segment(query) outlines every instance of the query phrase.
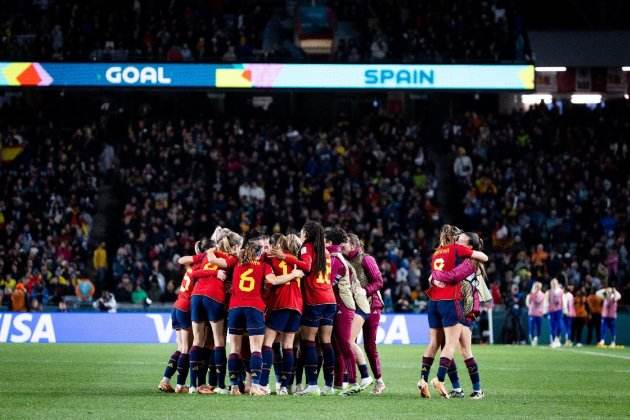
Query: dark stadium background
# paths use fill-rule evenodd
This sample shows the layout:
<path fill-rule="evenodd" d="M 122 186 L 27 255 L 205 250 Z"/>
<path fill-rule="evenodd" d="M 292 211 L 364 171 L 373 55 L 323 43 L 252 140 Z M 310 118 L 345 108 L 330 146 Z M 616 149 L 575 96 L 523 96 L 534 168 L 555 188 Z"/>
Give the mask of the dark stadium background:
<path fill-rule="evenodd" d="M 492 257 L 487 269 L 494 299 L 496 341 L 518 343 L 527 340 L 524 299 L 536 279 L 546 286 L 553 277 L 587 296 L 599 287 L 614 286 L 629 301 L 628 233 L 630 181 L 627 165 L 630 130 L 628 86 L 630 59 L 627 1 L 557 1 L 312 1 L 36 1 L 2 2 L 0 9 L 0 60 L 55 62 L 211 62 L 490 64 L 518 63 L 560 67 L 559 71 L 536 72 L 536 85 L 534 105 L 515 92 L 335 91 L 96 89 L 6 87 L 0 94 L 0 148 L 20 150 L 16 157 L 7 151 L 0 168 L 0 310 L 93 312 L 92 302 L 106 289 L 116 296 L 119 311 L 168 311 L 181 277 L 173 256 L 191 253 L 194 240 L 210 234 L 218 223 L 243 232 L 253 228 L 297 230 L 308 217 L 356 230 L 380 263 L 388 312 L 421 313 L 427 302 L 420 284 L 429 274 L 428 263 L 440 225 L 447 222 L 480 232 Z M 262 203 L 238 195 L 240 186 L 254 182 L 265 190 Z M 471 175 L 457 176 L 452 165 L 463 153 L 472 159 Z M 570 103 L 573 94 L 599 94 L 602 101 L 585 105 Z M 91 281 L 95 295 L 82 303 L 75 286 Z M 621 313 L 618 342 L 628 342 L 628 314 Z M 94 254 L 101 242 L 105 242 L 106 266 L 95 266 Z"/>

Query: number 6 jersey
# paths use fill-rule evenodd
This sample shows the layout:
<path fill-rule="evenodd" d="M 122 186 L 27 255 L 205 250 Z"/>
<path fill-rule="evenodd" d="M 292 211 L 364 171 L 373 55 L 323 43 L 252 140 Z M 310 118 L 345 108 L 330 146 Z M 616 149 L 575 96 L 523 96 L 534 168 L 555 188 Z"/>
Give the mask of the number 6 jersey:
<path fill-rule="evenodd" d="M 239 264 L 234 268 L 232 280 L 231 296 L 229 308 L 249 307 L 264 311 L 266 307 L 262 293 L 265 280 L 265 277 L 273 272 L 271 266 L 265 263 L 257 262 L 251 263 Z"/>

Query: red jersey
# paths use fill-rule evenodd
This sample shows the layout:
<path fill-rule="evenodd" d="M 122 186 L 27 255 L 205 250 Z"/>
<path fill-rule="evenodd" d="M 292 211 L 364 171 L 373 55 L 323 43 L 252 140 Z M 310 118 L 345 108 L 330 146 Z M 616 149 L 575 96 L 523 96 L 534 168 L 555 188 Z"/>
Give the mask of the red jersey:
<path fill-rule="evenodd" d="M 256 261 L 256 262 L 244 264 L 238 264 L 233 270 L 231 294 L 229 308 L 249 307 L 264 311 L 266 307 L 263 297 L 263 289 L 266 275 L 273 273 L 270 265 Z"/>
<path fill-rule="evenodd" d="M 453 269 L 462 262 L 462 259 L 471 257 L 473 250 L 465 246 L 457 244 L 438 247 L 432 256 L 431 265 L 433 271 L 449 271 Z M 454 284 L 448 284 L 444 287 L 439 287 L 431 286 L 427 292 L 427 296 L 432 300 L 457 300 L 461 299 L 461 286 L 458 282 Z"/>
<path fill-rule="evenodd" d="M 193 263 L 199 262 L 204 264 L 201 268 L 192 272 L 190 276 L 195 282 L 192 295 L 202 295 L 214 300 L 220 304 L 224 304 L 226 300 L 226 296 L 224 283 L 219 279 L 217 275 L 219 268 L 217 265 L 207 262 L 207 254 L 203 253 L 193 257 Z M 238 262 L 238 257 L 231 255 L 217 252 L 216 257 L 225 259 L 227 266 L 226 270 L 233 268 Z"/>
<path fill-rule="evenodd" d="M 327 250 L 326 252 L 326 266 L 325 273 L 316 273 L 313 271 L 309 272 L 305 280 L 304 303 L 308 305 L 335 304 L 336 300 L 331 279 L 331 257 Z M 313 254 L 312 244 L 306 244 L 307 246 L 302 248 L 301 253 L 306 254 L 310 252 L 312 256 Z"/>
<path fill-rule="evenodd" d="M 191 303 L 191 296 L 194 283 L 189 275 L 193 271 L 190 267 L 184 275 L 180 286 L 179 291 L 176 302 L 174 304 L 175 308 L 185 312 L 189 312 Z"/>
<path fill-rule="evenodd" d="M 291 309 L 302 313 L 303 307 L 303 300 L 301 290 L 301 278 L 296 278 L 282 285 L 272 286 L 270 297 L 268 304 L 270 310 Z M 271 264 L 274 274 L 278 276 L 289 274 L 296 266 L 292 264 L 289 264 L 284 260 L 273 258 L 271 260 Z"/>

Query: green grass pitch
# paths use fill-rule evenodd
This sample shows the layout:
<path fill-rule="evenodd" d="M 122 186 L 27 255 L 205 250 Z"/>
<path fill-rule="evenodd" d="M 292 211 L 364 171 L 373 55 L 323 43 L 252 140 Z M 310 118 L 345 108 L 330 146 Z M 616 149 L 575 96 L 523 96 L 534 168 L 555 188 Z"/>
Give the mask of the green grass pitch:
<path fill-rule="evenodd" d="M 483 386 L 487 396 L 485 400 L 442 400 L 435 395 L 431 400 L 422 400 L 418 396 L 415 385 L 418 378 L 418 362 L 423 348 L 419 346 L 384 346 L 380 348 L 387 391 L 383 396 L 372 396 L 367 392 L 351 397 L 249 397 L 161 394 L 156 388 L 173 345 L 29 345 L 1 344 L 0 349 L 0 419 L 80 419 L 97 418 L 123 420 L 140 418 L 151 419 L 326 419 L 330 420 L 353 419 L 448 418 L 567 418 L 630 418 L 630 349 L 616 350 L 587 348 L 554 350 L 521 346 L 475 346 Z M 459 356 L 460 380 L 468 394 L 470 390 L 468 375 Z M 432 370 L 432 377 L 437 370 L 437 362 Z"/>

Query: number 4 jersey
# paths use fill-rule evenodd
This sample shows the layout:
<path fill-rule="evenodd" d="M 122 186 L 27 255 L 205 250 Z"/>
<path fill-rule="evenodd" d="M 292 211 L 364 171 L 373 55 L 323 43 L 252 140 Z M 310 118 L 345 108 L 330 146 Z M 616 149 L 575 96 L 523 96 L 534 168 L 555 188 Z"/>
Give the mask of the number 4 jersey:
<path fill-rule="evenodd" d="M 232 280 L 231 296 L 229 308 L 249 307 L 264 311 L 266 307 L 262 294 L 265 278 L 269 274 L 273 272 L 271 266 L 265 263 L 257 262 L 251 263 L 239 264 L 234 268 Z"/>

